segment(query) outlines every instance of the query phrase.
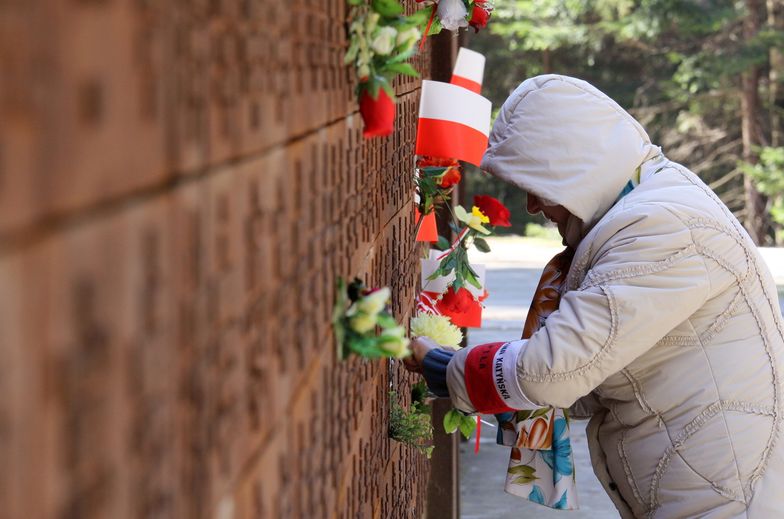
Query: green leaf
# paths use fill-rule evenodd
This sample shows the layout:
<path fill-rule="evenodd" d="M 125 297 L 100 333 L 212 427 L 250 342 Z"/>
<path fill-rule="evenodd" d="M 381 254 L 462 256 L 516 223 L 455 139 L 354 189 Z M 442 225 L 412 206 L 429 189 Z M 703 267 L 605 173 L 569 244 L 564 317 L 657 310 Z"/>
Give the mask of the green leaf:
<path fill-rule="evenodd" d="M 435 247 L 442 251 L 448 249 L 451 245 L 449 241 L 444 237 L 439 235 L 438 240 L 435 245 Z"/>
<path fill-rule="evenodd" d="M 450 409 L 445 415 L 443 421 L 444 430 L 448 434 L 455 432 L 461 424 L 462 414 L 455 409 Z"/>
<path fill-rule="evenodd" d="M 418 77 L 419 74 L 410 63 L 405 62 L 403 63 L 392 63 L 385 66 L 383 70 L 403 74 L 409 76 Z"/>
<path fill-rule="evenodd" d="M 514 475 L 518 475 L 533 476 L 537 470 L 534 467 L 527 465 L 516 465 L 518 466 L 508 467 L 508 474 Z"/>
<path fill-rule="evenodd" d="M 428 22 L 430 16 L 431 10 L 426 8 L 424 9 L 420 9 L 416 11 L 412 14 L 405 17 L 405 21 L 401 23 L 401 29 L 406 28 L 413 26 L 423 26 L 422 29 L 424 29 L 424 25 Z"/>
<path fill-rule="evenodd" d="M 433 22 L 427 34 L 427 36 L 435 35 L 440 33 L 442 29 L 442 26 L 438 17 L 436 16 L 433 20 Z M 424 23 L 423 32 L 426 25 L 429 19 L 429 15 L 428 18 Z M 433 9 L 437 8 L 435 4 L 432 8 Z"/>
<path fill-rule="evenodd" d="M 404 13 L 404 8 L 397 0 L 372 0 L 371 6 L 374 11 L 385 17 L 394 17 Z"/>
<path fill-rule="evenodd" d="M 377 319 L 378 325 L 385 329 L 388 328 L 396 327 L 397 323 L 394 318 L 386 312 L 382 312 L 378 314 Z"/>
<path fill-rule="evenodd" d="M 381 86 L 382 82 L 378 80 L 378 76 L 374 77 L 374 78 L 367 81 L 367 88 L 371 96 L 374 100 L 378 99 L 379 93 Z"/>
<path fill-rule="evenodd" d="M 393 56 L 389 57 L 385 59 L 385 65 L 392 64 L 398 64 L 404 62 L 413 56 L 416 52 L 416 47 L 415 47 L 405 52 L 401 52 Z"/>
<path fill-rule="evenodd" d="M 428 393 L 428 389 L 426 384 L 424 380 L 421 380 L 412 386 L 411 395 L 412 402 L 415 407 L 418 403 L 422 408 L 428 408 L 423 403 Z"/>
<path fill-rule="evenodd" d="M 483 238 L 477 237 L 473 242 L 477 249 L 483 253 L 487 253 L 491 251 L 491 249 L 487 243 Z"/>
<path fill-rule="evenodd" d="M 516 413 L 516 419 L 517 421 L 521 421 L 525 420 L 529 418 L 533 411 L 531 410 L 521 410 Z"/>
<path fill-rule="evenodd" d="M 471 269 L 469 269 L 464 273 L 464 277 L 466 281 L 476 288 L 481 290 L 483 288 L 482 287 L 478 280 Z"/>
<path fill-rule="evenodd" d="M 424 173 L 428 177 L 439 177 L 449 168 L 440 166 L 427 166 L 419 170 Z"/>
<path fill-rule="evenodd" d="M 459 427 L 461 433 L 466 439 L 470 437 L 471 433 L 475 430 L 476 426 L 476 418 L 472 416 L 466 416 L 461 414 L 461 421 Z"/>

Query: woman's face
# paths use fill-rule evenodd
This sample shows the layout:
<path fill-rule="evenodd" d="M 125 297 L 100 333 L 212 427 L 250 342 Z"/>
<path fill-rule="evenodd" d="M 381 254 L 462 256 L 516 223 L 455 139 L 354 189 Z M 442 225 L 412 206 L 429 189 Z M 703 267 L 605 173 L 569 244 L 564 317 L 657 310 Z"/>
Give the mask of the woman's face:
<path fill-rule="evenodd" d="M 568 220 L 571 214 L 567 209 L 560 205 L 546 205 L 535 195 L 531 193 L 527 193 L 527 212 L 532 215 L 542 212 L 546 218 L 557 225 L 558 230 L 562 237 L 565 237 L 565 231 Z"/>

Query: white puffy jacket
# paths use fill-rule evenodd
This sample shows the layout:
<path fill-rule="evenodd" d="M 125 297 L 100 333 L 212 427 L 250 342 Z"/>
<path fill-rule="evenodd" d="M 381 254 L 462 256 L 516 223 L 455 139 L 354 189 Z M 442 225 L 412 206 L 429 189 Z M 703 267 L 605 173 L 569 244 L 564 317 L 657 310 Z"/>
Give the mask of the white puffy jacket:
<path fill-rule="evenodd" d="M 584 238 L 579 242 L 560 307 L 528 341 L 511 341 L 493 380 L 511 408 L 533 404 L 572 407 L 574 414 L 593 415 L 587 431 L 594 470 L 623 517 L 784 517 L 784 442 L 781 437 L 784 334 L 774 281 L 746 232 L 715 194 L 695 174 L 663 157 L 639 124 L 618 105 L 585 81 L 549 74 L 527 80 L 507 99 L 495 124 L 482 167 L 490 173 L 565 208 L 582 220 Z M 463 381 L 467 350 L 462 350 L 449 363 L 447 379 L 454 405 L 473 412 Z M 616 203 L 618 195 L 640 165 L 640 185 Z"/>

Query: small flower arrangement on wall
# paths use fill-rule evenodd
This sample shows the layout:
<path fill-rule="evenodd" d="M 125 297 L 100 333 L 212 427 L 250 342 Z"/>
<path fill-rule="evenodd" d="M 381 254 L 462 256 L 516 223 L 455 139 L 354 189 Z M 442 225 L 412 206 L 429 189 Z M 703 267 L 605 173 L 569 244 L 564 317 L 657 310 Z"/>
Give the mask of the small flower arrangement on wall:
<path fill-rule="evenodd" d="M 405 409 L 398 403 L 396 391 L 390 391 L 390 415 L 389 436 L 393 439 L 412 446 L 430 458 L 433 450 L 433 432 L 431 407 L 427 404 L 427 388 L 424 382 L 420 381 L 412 387 L 412 402 L 410 410 Z"/>
<path fill-rule="evenodd" d="M 455 277 L 453 282 L 449 285 L 456 295 L 466 286 L 471 285 L 478 289 L 482 289 L 477 274 L 468 261 L 468 248 L 473 245 L 482 252 L 489 252 L 490 248 L 483 237 L 492 234 L 492 227 L 510 227 L 510 211 L 499 201 L 491 196 L 483 195 L 477 195 L 474 199 L 474 204 L 470 213 L 461 206 L 454 207 L 454 218 L 464 226 L 456 230 L 459 236 L 447 252 L 439 256 L 440 262 L 439 266 L 427 279 L 432 280 L 448 276 L 453 273 Z M 489 230 L 485 225 L 491 226 Z"/>
<path fill-rule="evenodd" d="M 389 135 L 394 130 L 395 110 L 395 95 L 391 82 L 397 74 L 417 77 L 418 73 L 407 60 L 416 53 L 416 44 L 422 36 L 419 29 L 424 15 L 405 16 L 403 6 L 396 0 L 373 0 L 368 4 L 363 0 L 348 0 L 351 7 L 349 31 L 350 44 L 345 57 L 345 63 L 355 66 L 358 81 L 357 94 L 359 98 L 360 111 L 365 127 L 363 134 L 367 138 Z"/>
<path fill-rule="evenodd" d="M 460 163 L 455 159 L 443 159 L 428 157 L 423 157 L 417 160 L 417 174 L 416 178 L 417 192 L 419 198 L 418 207 L 420 214 L 427 215 L 433 212 L 441 205 L 449 200 L 449 196 L 453 189 L 460 181 L 462 177 Z"/>
<path fill-rule="evenodd" d="M 389 287 L 369 289 L 357 278 L 347 286 L 342 278 L 337 281 L 337 292 L 333 315 L 333 327 L 338 347 L 339 358 L 345 358 L 352 354 L 372 359 L 384 357 L 403 358 L 410 354 L 408 347 L 410 341 L 406 336 L 406 329 L 397 323 L 388 310 L 391 294 Z"/>
<path fill-rule="evenodd" d="M 430 16 L 426 31 L 427 35 L 437 34 L 443 29 L 454 31 L 460 28 L 471 26 L 477 32 L 482 28 L 486 27 L 494 8 L 492 0 L 417 0 L 417 2 L 430 6 Z"/>

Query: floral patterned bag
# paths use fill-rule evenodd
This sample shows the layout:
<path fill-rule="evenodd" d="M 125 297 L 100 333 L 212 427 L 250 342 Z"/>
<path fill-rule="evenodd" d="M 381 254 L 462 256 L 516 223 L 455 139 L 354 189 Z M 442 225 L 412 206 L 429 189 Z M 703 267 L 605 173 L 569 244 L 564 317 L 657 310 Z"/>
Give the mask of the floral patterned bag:
<path fill-rule="evenodd" d="M 569 435 L 569 423 L 567 410 L 549 407 L 499 414 L 499 443 L 513 447 L 504 491 L 549 507 L 559 509 L 578 509 L 575 481 L 573 457 Z M 524 327 L 522 339 L 528 338 L 544 325 L 546 318 L 558 308 L 564 284 L 574 253 L 573 249 L 567 248 L 548 262 L 538 283 Z"/>

